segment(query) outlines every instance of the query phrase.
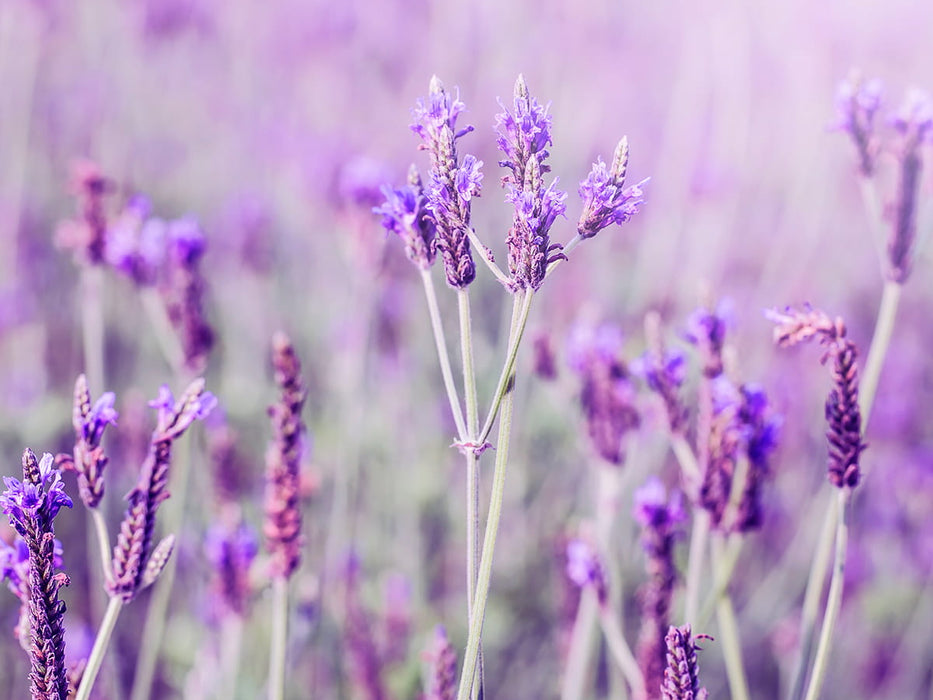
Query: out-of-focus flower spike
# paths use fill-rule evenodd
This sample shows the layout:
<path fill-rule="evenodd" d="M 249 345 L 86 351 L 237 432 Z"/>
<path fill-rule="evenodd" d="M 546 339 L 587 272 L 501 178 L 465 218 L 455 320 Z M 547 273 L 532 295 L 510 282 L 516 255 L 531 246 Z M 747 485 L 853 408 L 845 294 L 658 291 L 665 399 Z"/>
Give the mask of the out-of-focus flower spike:
<path fill-rule="evenodd" d="M 107 425 L 116 423 L 118 414 L 114 407 L 115 395 L 111 392 L 103 393 L 92 406 L 90 393 L 85 375 L 81 373 L 75 382 L 73 413 L 73 426 L 75 430 L 75 444 L 71 460 L 67 460 L 68 455 L 60 455 L 57 459 L 66 461 L 76 472 L 81 499 L 88 508 L 96 508 L 104 494 L 104 471 L 109 461 L 103 450 L 101 443 L 104 431 Z"/>
<path fill-rule="evenodd" d="M 836 90 L 836 105 L 837 118 L 830 128 L 848 133 L 853 142 L 858 156 L 859 170 L 862 176 L 870 177 L 874 174 L 879 146 L 878 137 L 875 130 L 875 118 L 882 103 L 883 87 L 879 79 L 865 80 L 857 73 L 853 73 L 848 80 L 842 82 Z"/>
<path fill-rule="evenodd" d="M 447 636 L 444 626 L 438 625 L 435 630 L 432 640 L 424 655 L 429 665 L 429 670 L 427 682 L 427 692 L 424 700 L 455 700 L 457 688 L 457 655 Z"/>

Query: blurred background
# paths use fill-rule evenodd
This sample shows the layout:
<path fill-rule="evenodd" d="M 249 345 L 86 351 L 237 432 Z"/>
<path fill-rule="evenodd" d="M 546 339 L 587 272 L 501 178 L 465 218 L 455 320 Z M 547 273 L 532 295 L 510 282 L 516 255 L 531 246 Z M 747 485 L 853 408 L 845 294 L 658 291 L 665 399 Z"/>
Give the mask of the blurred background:
<path fill-rule="evenodd" d="M 557 2 L 298 0 L 1 1 L 0 6 L 0 442 L 6 475 L 17 475 L 22 448 L 62 453 L 71 449 L 71 393 L 83 362 L 81 263 L 55 243 L 59 222 L 75 217 L 73 163 L 90 158 L 114 184 L 104 207 L 114 219 L 132 195 L 145 192 L 160 218 L 197 217 L 205 236 L 203 308 L 216 339 L 203 370 L 236 439 L 236 471 L 246 520 L 261 526 L 263 453 L 270 434 L 265 408 L 276 398 L 268 359 L 270 335 L 280 327 L 293 335 L 308 386 L 307 542 L 290 649 L 295 697 L 372 697 L 346 610 L 365 610 L 375 631 L 399 616 L 407 630 L 380 671 L 387 697 L 417 697 L 424 646 L 436 623 L 444 623 L 458 649 L 464 645 L 463 477 L 416 271 L 371 212 L 383 183 L 401 184 L 410 162 L 427 171 L 409 113 L 434 74 L 459 91 L 474 131 L 458 145 L 485 162 L 484 192 L 472 209 L 475 231 L 503 261 L 511 211 L 499 189 L 493 125 L 519 74 L 554 117 L 551 169 L 568 192 L 568 220 L 555 224 L 553 239 L 568 241 L 581 207 L 575 190 L 598 155 L 607 161 L 621 135 L 630 138 L 630 183 L 651 176 L 642 213 L 622 229 L 609 229 L 579 248 L 539 293 L 528 333 L 548 338 L 558 357 L 557 382 L 533 378 L 530 346 L 521 353 L 511 474 L 486 629 L 487 675 L 493 697 L 556 698 L 561 666 L 561 537 L 592 513 L 595 458 L 581 428 L 577 381 L 564 362 L 566 337 L 576 323 L 619 323 L 633 359 L 644 347 L 642 318 L 657 310 L 675 346 L 694 307 L 731 298 L 730 340 L 737 377 L 763 384 L 785 419 L 762 531 L 750 539 L 734 590 L 754 697 L 778 697 L 792 665 L 799 604 L 820 516 L 811 504 L 825 485 L 824 399 L 830 385 L 816 348 L 777 351 L 763 309 L 808 302 L 846 319 L 852 339 L 867 350 L 884 280 L 859 188 L 854 148 L 845 134 L 832 131 L 836 86 L 854 70 L 885 83 L 880 134 L 910 86 L 933 90 L 930 8 L 915 2 Z M 872 473 L 857 497 L 847 595 L 825 697 L 929 698 L 933 684 L 933 636 L 918 620 L 933 619 L 933 363 L 933 287 L 930 283 L 933 178 L 923 177 L 917 249 L 881 382 L 864 459 Z M 180 392 L 183 380 L 164 359 L 140 294 L 128 278 L 109 271 L 102 280 L 104 370 L 91 389 L 116 391 L 121 420 L 109 437 L 108 518 L 115 526 L 153 422 L 144 405 L 165 381 Z M 210 697 L 198 684 L 199 651 L 216 642 L 216 620 L 205 613 L 211 582 L 201 543 L 211 520 L 208 471 L 193 463 L 186 536 L 180 540 L 176 583 L 152 697 Z M 623 578 L 630 594 L 644 576 L 630 494 L 652 472 L 675 484 L 676 468 L 650 417 L 630 443 L 617 529 Z M 482 268 L 472 291 L 481 397 L 489 396 L 501 364 L 510 298 Z M 58 521 L 69 574 L 69 650 L 97 626 L 81 504 Z M 148 593 L 128 608 L 118 628 L 117 661 L 101 685 L 102 697 L 120 697 L 130 683 Z M 11 635 L 19 610 L 14 595 L 0 602 L 0 697 L 22 697 L 28 662 Z M 266 667 L 266 598 L 256 591 L 237 697 L 257 697 Z M 701 655 L 702 678 L 714 697 L 727 697 L 721 652 L 709 641 Z M 883 204 L 894 196 L 896 171 L 894 154 L 881 152 L 877 182 Z M 209 461 L 210 425 L 191 448 L 192 459 Z M 456 298 L 441 288 L 441 304 L 454 339 Z M 629 594 L 625 628 L 637 629 L 637 605 Z M 594 679 L 594 698 L 607 693 L 604 669 Z"/>

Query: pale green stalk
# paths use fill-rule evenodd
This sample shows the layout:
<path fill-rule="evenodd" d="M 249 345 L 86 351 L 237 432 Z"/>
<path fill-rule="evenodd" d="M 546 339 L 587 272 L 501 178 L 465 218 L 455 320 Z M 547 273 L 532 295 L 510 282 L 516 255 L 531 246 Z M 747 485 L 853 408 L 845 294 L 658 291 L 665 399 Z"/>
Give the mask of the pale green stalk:
<path fill-rule="evenodd" d="M 235 614 L 230 614 L 225 618 L 222 628 L 221 636 L 220 667 L 218 672 L 219 680 L 218 699 L 227 700 L 232 700 L 236 695 L 237 680 L 241 653 L 244 622 L 243 618 Z"/>
<path fill-rule="evenodd" d="M 714 575 L 714 587 L 701 609 L 697 618 L 695 629 L 704 629 L 709 623 L 719 600 L 723 595 L 730 582 L 745 538 L 740 535 L 733 535 L 727 540 L 720 565 Z"/>
<path fill-rule="evenodd" d="M 893 332 L 894 325 L 901 292 L 901 284 L 888 280 L 884 286 L 874 331 L 859 384 L 859 407 L 862 418 L 862 434 L 865 435 L 881 372 Z"/>
<path fill-rule="evenodd" d="M 717 620 L 719 632 L 719 640 L 722 646 L 731 696 L 732 700 L 749 700 L 749 689 L 741 653 L 741 642 L 734 610 L 728 591 L 724 590 L 717 604 Z M 712 547 L 714 568 L 718 570 L 724 558 L 723 553 L 723 543 L 721 537 L 714 537 L 711 543 Z"/>
<path fill-rule="evenodd" d="M 506 286 L 511 283 L 511 279 L 501 269 L 495 262 L 487 248 L 482 243 L 471 227 L 467 227 L 467 232 L 474 249 L 484 262 L 499 282 Z"/>
<path fill-rule="evenodd" d="M 269 692 L 269 700 L 284 700 L 288 614 L 288 580 L 284 577 L 276 577 L 273 581 L 272 620 L 272 631 L 270 643 Z"/>
<path fill-rule="evenodd" d="M 701 507 L 694 508 L 695 516 L 691 534 L 686 580 L 684 619 L 693 629 L 697 629 L 696 625 L 698 617 L 697 613 L 698 609 L 703 567 L 710 530 L 710 516 L 708 511 Z"/>
<path fill-rule="evenodd" d="M 817 700 L 820 695 L 828 665 L 835 625 L 841 605 L 844 581 L 844 576 L 847 553 L 848 517 L 851 489 L 845 488 L 839 490 L 836 498 L 838 515 L 837 521 L 834 564 L 831 582 L 823 620 L 819 643 L 816 651 L 810 683 L 805 696 L 805 700 Z"/>
<path fill-rule="evenodd" d="M 429 312 L 434 337 L 444 383 L 452 413 L 459 436 L 464 436 L 468 434 L 466 428 L 462 409 L 453 377 L 442 324 L 433 281 L 429 270 L 422 270 L 421 275 Z"/>
<path fill-rule="evenodd" d="M 563 674 L 561 688 L 561 700 L 582 700 L 585 696 L 587 678 L 595 641 L 595 627 L 598 617 L 599 605 L 595 591 L 589 585 L 582 590 L 571 634 L 566 667 Z"/>
<path fill-rule="evenodd" d="M 92 396 L 99 396 L 103 391 L 105 379 L 104 341 L 105 327 L 103 309 L 104 270 L 100 265 L 86 265 L 81 269 L 82 296 L 81 307 L 82 335 L 85 369 L 89 390 Z"/>
<path fill-rule="evenodd" d="M 476 582 L 479 564 L 479 538 L 480 524 L 479 520 L 480 494 L 478 454 L 471 446 L 478 431 L 478 404 L 476 386 L 472 334 L 472 322 L 468 289 L 462 288 L 458 290 L 458 309 L 459 313 L 463 383 L 465 399 L 467 434 L 461 434 L 460 441 L 466 444 L 464 451 L 467 473 L 467 558 L 468 624 L 472 621 Z M 481 693 L 483 682 L 483 669 L 482 646 L 480 645 L 476 677 L 474 681 L 474 698 Z"/>
<path fill-rule="evenodd" d="M 698 481 L 701 475 L 696 457 L 691 447 L 684 436 L 678 433 L 675 433 L 670 436 L 670 444 L 676 458 L 687 481 Z"/>
<path fill-rule="evenodd" d="M 110 598 L 109 603 L 103 618 L 83 675 L 80 685 L 75 696 L 74 700 L 88 700 L 97 676 L 112 633 L 123 606 L 123 601 L 118 595 Z"/>
<path fill-rule="evenodd" d="M 145 312 L 152 327 L 155 338 L 161 352 L 170 368 L 179 376 L 183 373 L 185 360 L 184 351 L 170 320 L 162 300 L 154 287 L 142 287 L 139 292 L 140 298 Z"/>
<path fill-rule="evenodd" d="M 497 390 L 494 403 L 499 406 L 499 431 L 496 449 L 496 458 L 492 489 L 473 607 L 473 616 L 470 624 L 466 651 L 457 696 L 458 700 L 467 700 L 470 696 L 476 671 L 485 612 L 491 578 L 493 558 L 504 496 L 505 478 L 511 432 L 514 391 L 514 375 L 512 371 L 518 344 L 524 329 L 533 293 L 529 290 L 522 294 L 516 294 L 513 303 L 513 317 L 509 341 L 509 350 L 504 369 L 510 369 Z M 485 436 L 480 436 L 479 441 L 485 440 Z M 495 415 L 492 408 L 489 415 Z"/>
<path fill-rule="evenodd" d="M 885 234 L 882 224 L 882 212 L 874 179 L 870 177 L 860 176 L 858 180 L 860 192 L 869 224 L 870 234 L 877 256 L 880 267 L 883 275 L 887 258 L 884 243 Z"/>
<path fill-rule="evenodd" d="M 618 617 L 609 606 L 601 606 L 599 610 L 599 617 L 603 633 L 610 653 L 627 681 L 635 699 L 640 700 L 646 697 L 646 690 L 643 676 L 636 660 L 630 648 L 625 639 L 618 621 Z"/>
<path fill-rule="evenodd" d="M 111 550 L 107 528 L 103 515 L 97 507 L 93 509 L 89 509 L 93 523 L 93 527 L 96 534 L 97 545 L 100 551 L 102 568 L 101 570 L 105 578 L 109 576 L 111 569 Z"/>
<path fill-rule="evenodd" d="M 832 550 L 833 538 L 836 528 L 839 501 L 834 497 L 828 505 L 809 574 L 801 615 L 800 634 L 800 645 L 795 663 L 789 700 L 797 700 L 802 697 L 811 655 L 815 624 Z"/>

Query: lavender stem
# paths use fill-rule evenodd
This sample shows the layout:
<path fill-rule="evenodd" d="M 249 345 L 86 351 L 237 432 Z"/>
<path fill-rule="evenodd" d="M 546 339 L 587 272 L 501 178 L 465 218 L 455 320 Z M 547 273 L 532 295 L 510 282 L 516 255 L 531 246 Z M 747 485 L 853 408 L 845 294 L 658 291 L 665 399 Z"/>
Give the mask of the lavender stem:
<path fill-rule="evenodd" d="M 461 439 L 468 434 L 466 428 L 460 402 L 454 382 L 436 295 L 434 285 L 429 270 L 422 270 L 421 275 L 423 284 L 442 375 L 458 434 Z"/>
<path fill-rule="evenodd" d="M 599 606 L 595 590 L 590 586 L 585 586 L 582 590 L 572 630 L 566 668 L 564 670 L 561 688 L 561 700 L 581 700 L 585 697 L 586 681 L 595 639 L 594 631 L 598 616 Z"/>
<path fill-rule="evenodd" d="M 875 182 L 872 177 L 859 176 L 858 180 L 861 196 L 868 220 L 871 238 L 877 253 L 880 271 L 884 276 L 886 267 L 887 257 L 884 240 L 885 234 L 883 227 L 882 212 Z"/>
<path fill-rule="evenodd" d="M 733 606 L 728 591 L 724 590 L 717 603 L 717 620 L 719 632 L 719 640 L 722 645 L 732 700 L 749 700 L 749 690 L 741 653 L 741 643 Z M 721 537 L 714 537 L 712 541 L 713 565 L 717 572 L 723 564 L 724 559 L 723 542 Z"/>
<path fill-rule="evenodd" d="M 184 351 L 170 320 L 161 297 L 153 286 L 140 289 L 139 293 L 142 304 L 153 330 L 156 341 L 167 363 L 176 376 L 182 376 L 185 362 Z"/>
<path fill-rule="evenodd" d="M 493 400 L 482 429 L 477 437 L 476 442 L 481 444 L 486 440 L 490 433 L 514 370 L 515 361 L 528 317 L 534 292 L 526 289 L 523 299 L 519 300 L 520 294 L 516 292 L 515 301 L 517 305 L 521 300 L 521 307 L 516 318 L 515 307 L 513 307 L 512 328 L 506 360 L 495 392 Z"/>
<path fill-rule="evenodd" d="M 104 577 L 109 576 L 111 571 L 111 556 L 112 552 L 107 527 L 104 516 L 99 508 L 89 509 L 101 555 L 102 570 Z"/>
<path fill-rule="evenodd" d="M 829 659 L 835 625 L 841 605 L 843 591 L 844 575 L 847 553 L 848 523 L 848 515 L 851 492 L 851 488 L 844 488 L 839 490 L 835 501 L 838 514 L 836 528 L 835 555 L 832 577 L 819 640 L 810 681 L 805 698 L 807 700 L 817 700 L 824 681 Z"/>
<path fill-rule="evenodd" d="M 284 577 L 276 577 L 273 582 L 272 621 L 272 629 L 270 655 L 269 686 L 269 700 L 283 700 L 284 696 L 288 611 L 288 579 Z"/>
<path fill-rule="evenodd" d="M 476 251 L 499 282 L 506 286 L 511 283 L 510 277 L 504 273 L 491 256 L 489 250 L 482 243 L 472 228 L 468 226 L 467 233 L 474 250 Z"/>
<path fill-rule="evenodd" d="M 646 697 L 646 690 L 643 676 L 636 660 L 629 646 L 626 642 L 619 623 L 619 618 L 609 606 L 602 606 L 599 610 L 599 619 L 608 648 L 614 660 L 628 682 L 635 700 L 641 700 Z"/>
<path fill-rule="evenodd" d="M 563 246 L 562 251 L 566 257 L 570 252 L 585 239 L 577 233 L 567 244 Z M 545 274 L 545 278 L 552 273 L 552 271 L 566 258 L 559 258 L 548 264 Z"/>
<path fill-rule="evenodd" d="M 118 596 L 112 596 L 109 601 L 83 675 L 81 683 L 73 700 L 88 700 L 99 670 L 116 622 L 123 607 L 123 600 Z"/>
<path fill-rule="evenodd" d="M 894 325 L 901 292 L 901 284 L 888 279 L 884 286 L 874 331 L 859 384 L 859 409 L 862 416 L 862 435 L 866 435 L 867 427 L 881 372 L 893 332 Z"/>
<path fill-rule="evenodd" d="M 509 344 L 510 351 L 503 369 L 503 375 L 489 416 L 494 416 L 498 407 L 499 425 L 494 476 L 473 608 L 473 616 L 470 622 L 468 639 L 457 697 L 458 700 L 467 700 L 470 696 L 477 665 L 485 611 L 492 571 L 492 562 L 504 496 L 505 478 L 511 433 L 514 390 L 514 361 L 527 318 L 533 293 L 529 290 L 516 293 L 513 300 L 513 310 Z M 480 435 L 478 442 L 484 441 L 489 430 Z"/>
<path fill-rule="evenodd" d="M 728 538 L 722 558 L 721 564 L 715 573 L 713 589 L 701 608 L 697 619 L 698 629 L 707 627 L 719 601 L 729 584 L 737 562 L 745 537 L 739 533 Z"/>
<path fill-rule="evenodd" d="M 242 644 L 244 621 L 240 615 L 229 615 L 225 618 L 222 629 L 219 676 L 220 680 L 219 698 L 236 698 L 237 674 L 240 661 Z"/>
<path fill-rule="evenodd" d="M 684 436 L 680 434 L 672 434 L 670 438 L 670 442 L 672 450 L 680 466 L 686 481 L 699 481 L 700 477 L 700 471 L 696 457 L 692 449 Z"/>
<path fill-rule="evenodd" d="M 467 448 L 464 452 L 467 472 L 467 558 L 468 624 L 472 622 L 475 589 L 479 563 L 479 517 L 480 495 L 478 455 L 475 450 Z M 478 402 L 476 388 L 472 333 L 472 321 L 468 288 L 459 288 L 457 292 L 458 296 L 462 365 L 466 412 L 467 434 L 461 436 L 461 441 L 474 442 L 478 427 Z M 483 669 L 482 648 L 480 644 L 477 672 L 474 682 L 474 697 L 480 693 L 483 683 Z"/>
<path fill-rule="evenodd" d="M 708 511 L 701 507 L 694 508 L 695 516 L 691 534 L 686 580 L 684 621 L 694 629 L 697 629 L 697 618 L 700 594 L 699 590 L 702 579 L 703 569 L 703 563 L 710 531 L 710 515 Z"/>

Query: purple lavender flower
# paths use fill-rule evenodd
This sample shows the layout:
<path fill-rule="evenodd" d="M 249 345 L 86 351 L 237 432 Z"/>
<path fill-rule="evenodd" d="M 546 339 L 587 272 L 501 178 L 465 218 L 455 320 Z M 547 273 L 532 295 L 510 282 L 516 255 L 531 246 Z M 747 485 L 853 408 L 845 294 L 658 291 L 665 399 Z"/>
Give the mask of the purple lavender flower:
<path fill-rule="evenodd" d="M 658 336 L 644 354 L 630 365 L 633 374 L 642 377 L 649 388 L 661 397 L 664 404 L 671 432 L 675 434 L 685 432 L 687 423 L 687 411 L 679 395 L 679 391 L 686 377 L 686 358 L 681 350 L 663 348 Z"/>
<path fill-rule="evenodd" d="M 616 148 L 610 168 L 598 157 L 586 179 L 580 183 L 579 194 L 583 201 L 583 208 L 578 224 L 578 235 L 582 238 L 591 238 L 604 229 L 613 224 L 624 224 L 637 214 L 643 201 L 643 189 L 649 178 L 628 187 L 624 186 L 629 155 L 627 138 L 623 137 Z"/>
<path fill-rule="evenodd" d="M 161 218 L 151 218 L 152 205 L 149 198 L 139 193 L 130 198 L 123 210 L 107 230 L 106 262 L 118 272 L 127 276 L 140 286 L 149 286 L 155 284 L 165 260 L 165 252 L 168 224 Z"/>
<path fill-rule="evenodd" d="M 104 494 L 104 486 L 103 473 L 108 461 L 101 444 L 104 430 L 107 425 L 116 423 L 118 414 L 114 408 L 115 395 L 111 392 L 103 393 L 92 406 L 86 376 L 82 374 L 76 379 L 74 395 L 73 421 L 76 437 L 73 456 L 61 455 L 56 459 L 69 464 L 76 471 L 81 499 L 88 508 L 96 508 Z"/>
<path fill-rule="evenodd" d="M 900 167 L 897 194 L 893 209 L 894 214 L 891 234 L 888 244 L 888 251 L 890 267 L 888 275 L 894 281 L 902 285 L 909 276 L 912 260 L 913 243 L 916 235 L 917 201 L 920 184 L 922 166 L 921 145 L 933 139 L 933 101 L 924 91 L 912 90 L 908 94 L 904 104 L 892 123 L 900 135 L 898 158 Z"/>
<path fill-rule="evenodd" d="M 70 190 L 76 199 L 77 209 L 77 218 L 59 223 L 56 232 L 56 243 L 59 247 L 72 250 L 77 261 L 83 264 L 97 265 L 103 262 L 106 243 L 107 218 L 104 206 L 105 197 L 114 189 L 112 181 L 104 176 L 98 165 L 92 161 L 82 160 L 73 164 Z"/>
<path fill-rule="evenodd" d="M 457 679 L 456 675 L 457 667 L 457 655 L 447 636 L 446 629 L 441 625 L 437 625 L 431 642 L 425 653 L 425 657 L 430 665 L 426 693 L 424 700 L 455 700 L 457 689 Z"/>
<path fill-rule="evenodd" d="M 697 647 L 694 641 L 690 626 L 679 627 L 671 626 L 665 638 L 666 654 L 666 664 L 661 691 L 662 700 L 706 700 L 708 693 L 705 688 L 700 688 L 698 674 Z"/>
<path fill-rule="evenodd" d="M 698 348 L 703 366 L 703 373 L 706 378 L 713 379 L 721 374 L 723 370 L 722 352 L 725 341 L 726 330 L 732 325 L 732 300 L 723 299 L 717 306 L 715 311 L 702 307 L 693 312 L 687 322 L 686 339 Z"/>
<path fill-rule="evenodd" d="M 751 384 L 740 386 L 741 402 L 738 412 L 738 419 L 744 450 L 748 460 L 748 469 L 741 496 L 738 502 L 733 523 L 730 525 L 733 531 L 746 532 L 760 528 L 762 523 L 761 502 L 761 489 L 765 480 L 770 476 L 770 457 L 777 446 L 781 423 L 781 418 L 772 411 L 766 394 L 762 388 Z"/>
<path fill-rule="evenodd" d="M 836 98 L 837 120 L 831 125 L 832 129 L 848 132 L 855 146 L 859 159 L 859 170 L 864 177 L 870 177 L 874 172 L 879 148 L 877 135 L 875 131 L 875 117 L 882 103 L 883 87 L 881 81 L 877 79 L 865 81 L 855 74 L 848 80 L 841 83 L 837 89 Z"/>
<path fill-rule="evenodd" d="M 566 194 L 556 188 L 557 180 L 545 187 L 543 177 L 551 168 L 544 162 L 549 154 L 545 147 L 551 144 L 551 118 L 544 107 L 530 96 L 523 77 L 520 75 L 515 84 L 513 112 L 503 106 L 504 112 L 496 116 L 497 144 L 506 157 L 498 163 L 512 172 L 502 179 L 507 191 L 506 200 L 514 204 L 515 212 L 507 240 L 509 251 L 509 267 L 513 279 L 512 286 L 514 290 L 530 288 L 536 291 L 543 282 L 547 264 L 563 257 L 560 244 L 550 244 L 549 231 L 558 216 L 564 215 Z"/>
<path fill-rule="evenodd" d="M 111 596 L 119 596 L 126 602 L 130 601 L 161 571 L 171 550 L 171 541 L 167 538 L 154 548 L 152 542 L 158 506 L 169 497 L 168 486 L 172 444 L 196 420 L 204 418 L 217 403 L 216 398 L 204 388 L 204 379 L 198 379 L 193 382 L 176 403 L 168 387 L 160 387 L 159 398 L 149 404 L 158 410 L 157 426 L 152 435 L 149 452 L 144 463 L 136 486 L 127 496 L 128 505 L 113 553 L 112 570 L 106 587 Z M 153 568 L 148 567 L 150 563 L 157 565 Z"/>
<path fill-rule="evenodd" d="M 705 452 L 702 458 L 702 479 L 699 490 L 698 503 L 710 513 L 711 525 L 715 528 L 723 527 L 723 519 L 729 504 L 733 479 L 740 452 L 742 429 L 738 417 L 740 402 L 739 392 L 729 379 L 722 375 L 711 381 L 711 409 Z"/>
<path fill-rule="evenodd" d="M 568 542 L 566 550 L 566 574 L 573 583 L 582 589 L 588 586 L 593 586 L 600 604 L 606 604 L 608 597 L 608 585 L 605 573 L 595 549 L 590 543 L 582 539 L 574 538 Z"/>
<path fill-rule="evenodd" d="M 861 437 L 861 417 L 858 402 L 858 387 L 857 350 L 853 342 L 846 337 L 846 326 L 841 318 L 832 319 L 824 312 L 807 307 L 802 312 L 789 308 L 782 312 L 769 312 L 768 318 L 776 323 L 774 334 L 775 342 L 782 347 L 787 347 L 815 337 L 826 350 L 820 362 L 833 359 L 832 375 L 834 386 L 827 399 L 825 411 L 828 424 L 827 438 L 829 443 L 828 476 L 831 483 L 839 488 L 854 488 L 860 480 L 860 455 L 866 446 Z"/>
<path fill-rule="evenodd" d="M 480 162 L 469 156 L 460 164 L 455 141 L 473 129 L 472 125 L 457 131 L 456 120 L 466 107 L 457 96 L 445 91 L 439 79 L 435 76 L 431 80 L 428 97 L 418 100 L 413 113 L 415 123 L 410 127 L 423 141 L 422 148 L 428 151 L 431 161 L 430 179 L 426 194 L 427 204 L 436 225 L 436 247 L 442 254 L 448 283 L 455 288 L 463 288 L 470 284 L 476 276 L 469 241 L 471 199 L 480 194 Z"/>
<path fill-rule="evenodd" d="M 305 428 L 301 415 L 306 395 L 301 376 L 301 366 L 290 340 L 284 333 L 279 332 L 273 337 L 272 360 L 276 383 L 281 391 L 281 400 L 270 408 L 274 436 L 266 456 L 266 491 L 264 532 L 272 558 L 272 573 L 274 577 L 289 578 L 299 566 L 301 554 L 301 533 L 300 474 Z"/>
<path fill-rule="evenodd" d="M 597 331 L 575 331 L 569 355 L 571 366 L 581 374 L 583 384 L 580 399 L 589 436 L 598 454 L 609 463 L 619 465 L 623 462 L 622 442 L 625 434 L 640 425 L 640 417 L 634 405 L 635 393 L 628 369 L 618 353 L 621 345 L 621 333 L 613 326 L 605 326 Z"/>
<path fill-rule="evenodd" d="M 433 218 L 428 210 L 421 179 L 416 167 L 412 165 L 409 170 L 407 185 L 396 189 L 384 185 L 382 189 L 385 200 L 381 207 L 373 208 L 373 212 L 382 216 L 382 226 L 389 232 L 398 235 L 404 243 L 406 256 L 420 269 L 426 270 L 433 264 L 435 257 L 435 235 L 436 229 Z"/>
<path fill-rule="evenodd" d="M 64 626 L 65 605 L 59 598 L 59 589 L 69 582 L 67 575 L 55 572 L 56 562 L 53 520 L 62 507 L 72 507 L 73 503 L 64 491 L 58 470 L 54 469 L 53 455 L 46 453 L 39 462 L 28 448 L 23 455 L 23 482 L 4 476 L 7 488 L 0 497 L 0 509 L 9 516 L 10 522 L 24 540 L 28 553 L 28 602 L 30 637 L 29 651 L 31 662 L 30 687 L 33 698 L 47 698 L 51 700 L 65 700 L 68 693 L 68 681 L 65 664 Z"/>
<path fill-rule="evenodd" d="M 205 544 L 205 552 L 213 570 L 212 587 L 215 593 L 213 597 L 222 613 L 228 613 L 243 617 L 247 614 L 252 591 L 249 575 L 251 565 L 258 552 L 258 540 L 255 532 L 243 522 L 234 523 L 215 524 L 207 533 Z"/>
<path fill-rule="evenodd" d="M 639 590 L 642 618 L 637 651 L 637 659 L 644 677 L 649 700 L 657 698 L 663 681 L 665 662 L 665 634 L 669 625 L 670 609 L 676 577 L 676 570 L 673 558 L 674 545 L 679 534 L 678 525 L 686 519 L 681 494 L 675 491 L 669 498 L 661 481 L 654 476 L 635 493 L 635 518 L 643 527 L 642 544 L 647 556 L 646 566 L 648 579 Z"/>

